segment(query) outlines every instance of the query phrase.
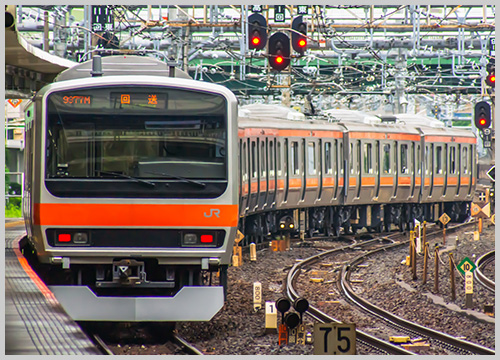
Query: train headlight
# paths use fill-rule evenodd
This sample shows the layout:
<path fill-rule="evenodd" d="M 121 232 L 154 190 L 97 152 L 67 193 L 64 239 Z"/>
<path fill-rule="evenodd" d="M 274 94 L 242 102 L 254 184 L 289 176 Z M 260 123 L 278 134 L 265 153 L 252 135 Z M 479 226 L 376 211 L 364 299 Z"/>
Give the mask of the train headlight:
<path fill-rule="evenodd" d="M 182 241 L 182 245 L 185 246 L 193 245 L 197 245 L 198 238 L 196 234 L 191 233 L 187 233 L 186 235 L 185 233 Z"/>
<path fill-rule="evenodd" d="M 86 233 L 80 232 L 76 232 L 78 233 L 74 233 L 72 239 L 74 244 L 87 244 L 88 242 L 88 234 Z"/>
<path fill-rule="evenodd" d="M 283 223 L 281 223 L 280 226 L 280 228 L 283 228 L 281 229 L 285 228 L 285 224 Z"/>
<path fill-rule="evenodd" d="M 292 223 L 290 223 L 289 226 L 290 228 L 294 228 L 294 224 Z"/>

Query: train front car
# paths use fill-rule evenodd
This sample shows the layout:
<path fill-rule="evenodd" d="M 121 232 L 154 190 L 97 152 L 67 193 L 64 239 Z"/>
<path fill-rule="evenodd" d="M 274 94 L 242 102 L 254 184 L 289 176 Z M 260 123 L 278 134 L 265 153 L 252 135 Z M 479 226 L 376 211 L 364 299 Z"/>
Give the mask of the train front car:
<path fill-rule="evenodd" d="M 237 180 L 237 108 L 235 96 L 224 87 L 185 79 L 154 76 L 105 76 L 57 82 L 42 89 L 28 110 L 27 153 L 27 183 L 26 212 L 28 240 L 37 252 L 43 279 L 71 317 L 76 320 L 101 321 L 205 321 L 211 319 L 223 306 L 227 282 L 227 272 L 238 219 Z"/>

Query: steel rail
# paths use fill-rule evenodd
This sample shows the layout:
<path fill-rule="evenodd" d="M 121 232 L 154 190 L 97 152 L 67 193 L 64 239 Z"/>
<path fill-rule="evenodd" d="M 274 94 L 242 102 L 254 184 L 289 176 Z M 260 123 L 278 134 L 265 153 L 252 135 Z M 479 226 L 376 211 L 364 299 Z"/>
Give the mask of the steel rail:
<path fill-rule="evenodd" d="M 484 254 L 479 258 L 478 258 L 475 264 L 477 268 L 474 272 L 474 276 L 478 282 L 482 285 L 488 290 L 495 293 L 495 282 L 493 281 L 482 273 L 481 269 L 483 269 L 490 263 L 495 260 L 495 252 L 494 250 Z"/>
<path fill-rule="evenodd" d="M 172 332 L 171 336 L 173 341 L 174 342 L 181 347 L 184 351 L 190 355 L 204 355 L 203 353 L 191 344 L 184 339 L 179 336 L 176 332 Z"/>
<path fill-rule="evenodd" d="M 399 317 L 387 311 L 380 308 L 361 297 L 356 294 L 350 285 L 350 274 L 352 269 L 366 258 L 377 252 L 404 245 L 407 242 L 402 242 L 374 250 L 359 256 L 354 259 L 347 265 L 343 266 L 340 279 L 341 287 L 348 299 L 368 312 L 396 326 L 407 329 L 412 333 L 417 333 L 437 340 L 438 343 L 442 343 L 445 347 L 450 346 L 458 349 L 462 352 L 470 354 L 489 355 L 494 355 L 495 351 L 486 347 L 464 340 L 455 338 L 455 337 L 433 329 L 425 327 Z"/>
<path fill-rule="evenodd" d="M 357 247 L 381 241 L 381 239 L 373 239 L 362 243 L 358 243 L 331 250 L 312 256 L 294 265 L 290 271 L 288 272 L 286 284 L 286 292 L 288 297 L 292 302 L 299 297 L 299 295 L 292 285 L 295 279 L 300 273 L 300 269 L 307 264 L 318 261 L 323 257 L 329 256 L 330 254 L 346 250 L 351 250 Z M 401 347 L 385 341 L 368 334 L 360 330 L 356 330 L 356 336 L 357 340 L 369 347 L 379 349 L 385 353 L 388 354 L 415 355 L 415 353 L 408 351 Z M 324 323 L 331 322 L 336 323 L 340 323 L 342 322 L 324 313 L 318 309 L 310 305 L 306 313 L 313 318 Z"/>

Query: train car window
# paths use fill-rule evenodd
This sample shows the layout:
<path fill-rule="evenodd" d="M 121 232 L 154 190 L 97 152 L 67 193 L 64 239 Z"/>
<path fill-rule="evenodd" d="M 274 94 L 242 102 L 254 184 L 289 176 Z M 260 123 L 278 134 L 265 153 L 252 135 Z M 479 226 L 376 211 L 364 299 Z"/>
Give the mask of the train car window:
<path fill-rule="evenodd" d="M 251 168 L 252 178 L 256 178 L 257 176 L 256 161 L 256 142 L 254 141 L 252 141 L 251 152 Z"/>
<path fill-rule="evenodd" d="M 266 151 L 265 144 L 264 140 L 261 141 L 260 152 L 260 160 L 261 172 L 261 176 L 264 177 L 266 176 L 266 163 L 267 165 L 266 158 Z"/>
<path fill-rule="evenodd" d="M 409 174 L 408 161 L 408 145 L 406 144 L 401 144 L 400 150 L 400 170 L 402 174 Z"/>
<path fill-rule="evenodd" d="M 386 174 L 390 174 L 391 172 L 390 155 L 391 145 L 389 144 L 384 144 L 383 149 L 383 172 Z"/>
<path fill-rule="evenodd" d="M 467 147 L 463 147 L 462 150 L 462 154 L 463 172 L 464 174 L 468 174 L 469 173 L 468 164 L 468 151 Z"/>
<path fill-rule="evenodd" d="M 449 155 L 450 173 L 452 174 L 456 174 L 456 148 L 454 147 L 450 147 Z"/>
<path fill-rule="evenodd" d="M 373 174 L 372 152 L 372 144 L 370 143 L 365 143 L 364 146 L 364 172 L 367 174 Z"/>
<path fill-rule="evenodd" d="M 326 142 L 324 143 L 325 161 L 325 174 L 331 174 L 333 173 L 332 168 L 332 153 L 331 155 L 332 149 L 332 145 L 330 142 Z"/>
<path fill-rule="evenodd" d="M 291 156 L 292 174 L 295 175 L 299 175 L 299 156 L 298 143 L 299 142 L 296 141 L 292 142 L 291 152 Z"/>
<path fill-rule="evenodd" d="M 442 158 L 442 146 L 436 146 L 436 164 L 435 173 L 437 174 L 441 174 L 443 173 Z"/>
<path fill-rule="evenodd" d="M 281 142 L 277 140 L 277 175 L 280 176 L 282 175 L 282 168 L 281 153 L 282 155 L 281 148 Z"/>
<path fill-rule="evenodd" d="M 315 175 L 316 173 L 316 161 L 315 156 L 316 158 L 315 143 L 313 142 L 308 142 L 307 149 L 307 155 L 308 159 L 307 168 L 308 175 Z"/>
<path fill-rule="evenodd" d="M 271 139 L 271 141 L 269 141 L 269 174 L 270 176 L 274 176 L 275 175 L 274 162 L 274 143 Z"/>

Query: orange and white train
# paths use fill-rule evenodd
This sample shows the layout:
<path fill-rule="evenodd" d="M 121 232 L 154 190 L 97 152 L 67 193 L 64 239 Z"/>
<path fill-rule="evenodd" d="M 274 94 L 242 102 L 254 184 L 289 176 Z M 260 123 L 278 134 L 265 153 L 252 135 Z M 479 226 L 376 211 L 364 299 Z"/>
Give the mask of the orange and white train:
<path fill-rule="evenodd" d="M 296 111 L 275 105 L 253 104 L 241 107 L 239 117 L 240 227 L 249 241 L 257 241 L 270 235 L 302 230 L 307 234 L 338 235 L 342 229 L 346 232 L 355 232 L 361 228 L 379 231 L 395 225 L 402 229 L 412 228 L 414 221 L 435 221 L 446 212 L 454 222 L 468 218 L 475 189 L 477 167 L 476 138 L 470 130 L 447 128 L 440 122 L 431 118 L 409 115 L 381 118 L 347 110 L 329 110 L 327 119 L 313 120 Z"/>
<path fill-rule="evenodd" d="M 24 212 L 27 234 L 21 243 L 25 255 L 31 257 L 40 275 L 70 316 L 75 320 L 96 321 L 203 321 L 211 319 L 223 306 L 227 284 L 227 273 L 237 229 L 244 233 L 246 242 L 256 242 L 292 231 L 335 235 L 360 229 L 381 230 L 394 224 L 403 228 L 418 220 L 435 221 L 444 211 L 456 222 L 469 216 L 476 176 L 476 139 L 471 131 L 447 128 L 409 119 L 387 121 L 331 111 L 328 118 L 314 120 L 292 110 L 260 103 L 239 108 L 234 94 L 223 86 L 191 80 L 187 74 L 154 59 L 128 55 L 103 57 L 101 67 L 99 61 L 82 63 L 59 74 L 55 82 L 40 90 L 26 108 Z"/>
<path fill-rule="evenodd" d="M 223 306 L 229 265 L 238 222 L 237 141 L 237 100 L 233 93 L 223 86 L 191 80 L 188 75 L 155 59 L 129 55 L 105 57 L 93 67 L 91 62 L 82 63 L 59 74 L 55 82 L 42 88 L 25 110 L 26 126 L 24 213 L 28 235 L 21 243 L 35 254 L 39 274 L 71 317 L 76 320 L 103 321 L 202 321 L 211 319 Z"/>

